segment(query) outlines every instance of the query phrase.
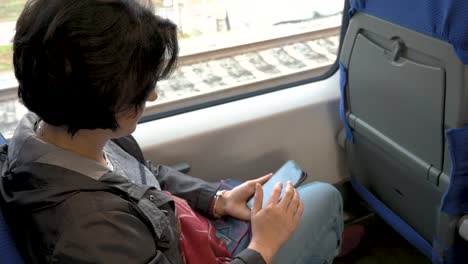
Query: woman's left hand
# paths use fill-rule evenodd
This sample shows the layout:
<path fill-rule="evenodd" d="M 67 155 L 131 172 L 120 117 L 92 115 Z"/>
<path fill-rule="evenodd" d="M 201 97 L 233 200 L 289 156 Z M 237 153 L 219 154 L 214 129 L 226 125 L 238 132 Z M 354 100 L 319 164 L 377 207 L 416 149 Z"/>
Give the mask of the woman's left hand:
<path fill-rule="evenodd" d="M 219 197 L 215 209 L 216 215 L 221 216 L 229 216 L 243 220 L 250 220 L 251 213 L 249 209 L 246 204 L 248 199 L 254 195 L 255 191 L 255 187 L 257 183 L 262 185 L 268 181 L 272 175 L 271 173 L 264 176 L 256 179 L 247 181 L 236 187 L 231 190 L 225 191 L 222 196 Z"/>

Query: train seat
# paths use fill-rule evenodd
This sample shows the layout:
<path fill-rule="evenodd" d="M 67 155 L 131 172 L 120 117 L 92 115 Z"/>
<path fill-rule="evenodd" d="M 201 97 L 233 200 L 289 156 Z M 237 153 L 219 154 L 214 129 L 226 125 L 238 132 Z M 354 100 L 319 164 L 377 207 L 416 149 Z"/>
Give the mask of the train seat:
<path fill-rule="evenodd" d="M 0 255 L 3 263 L 19 264 L 23 263 L 23 262 L 13 240 L 9 229 L 3 215 L 1 208 L 0 209 Z M 8 143 L 0 133 L 0 146 L 4 146 Z M 3 168 L 2 166 L 4 161 L 6 161 L 2 159 L 7 158 L 0 155 L 0 172 L 3 172 Z M 1 185 L 1 180 L 0 183 Z"/>
<path fill-rule="evenodd" d="M 467 243 L 463 238 L 467 222 L 461 221 L 468 212 L 468 166 L 468 106 L 468 24 L 464 22 L 468 9 L 468 2 L 461 0 L 448 1 L 444 0 L 427 1 L 423 0 L 350 0 L 350 22 L 344 41 L 340 58 L 341 88 L 342 95 L 340 113 L 345 125 L 345 148 L 351 173 L 351 181 L 354 188 L 374 209 L 383 218 L 411 243 L 435 263 L 468 263 Z"/>

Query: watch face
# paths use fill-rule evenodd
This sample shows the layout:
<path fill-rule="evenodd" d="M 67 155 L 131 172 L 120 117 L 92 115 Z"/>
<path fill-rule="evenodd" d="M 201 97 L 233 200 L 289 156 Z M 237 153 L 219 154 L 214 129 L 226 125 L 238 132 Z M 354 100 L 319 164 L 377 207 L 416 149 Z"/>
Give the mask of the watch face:
<path fill-rule="evenodd" d="M 222 217 L 216 213 L 216 208 L 219 197 L 220 197 L 227 191 L 225 190 L 219 190 L 221 191 L 217 191 L 214 197 L 214 204 L 212 210 L 212 212 L 213 216 L 218 217 L 216 218 Z"/>

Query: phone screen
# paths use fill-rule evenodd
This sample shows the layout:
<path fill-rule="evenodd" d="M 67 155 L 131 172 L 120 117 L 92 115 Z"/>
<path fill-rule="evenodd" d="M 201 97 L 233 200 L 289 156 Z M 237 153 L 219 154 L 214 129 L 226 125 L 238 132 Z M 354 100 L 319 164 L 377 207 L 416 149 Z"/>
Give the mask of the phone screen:
<path fill-rule="evenodd" d="M 280 196 L 280 200 L 283 196 L 288 182 L 290 180 L 294 187 L 298 187 L 307 176 L 303 171 L 294 161 L 290 160 L 283 165 L 263 186 L 263 194 L 264 192 L 263 201 L 263 206 L 266 205 L 272 193 L 276 183 L 281 182 L 283 187 L 281 195 Z M 252 197 L 247 203 L 248 207 L 252 209 L 254 198 Z"/>

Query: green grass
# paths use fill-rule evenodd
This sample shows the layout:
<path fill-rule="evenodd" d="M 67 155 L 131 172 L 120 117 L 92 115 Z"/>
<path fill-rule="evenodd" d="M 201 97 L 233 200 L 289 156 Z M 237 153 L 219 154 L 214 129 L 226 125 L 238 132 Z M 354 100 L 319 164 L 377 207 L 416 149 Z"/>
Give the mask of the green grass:
<path fill-rule="evenodd" d="M 24 7 L 26 0 L 0 0 L 0 23 L 5 22 L 11 22 L 16 21 L 21 12 Z M 0 45 L 0 72 L 6 72 L 13 71 L 12 56 L 12 45 Z"/>
<path fill-rule="evenodd" d="M 13 51 L 12 50 L 12 46 L 10 45 L 2 45 L 4 46 L 0 46 L 0 72 L 13 71 L 12 56 Z"/>
<path fill-rule="evenodd" d="M 5 22 L 16 21 L 23 8 L 26 1 L 27 0 L 0 0 L 0 22 Z"/>

